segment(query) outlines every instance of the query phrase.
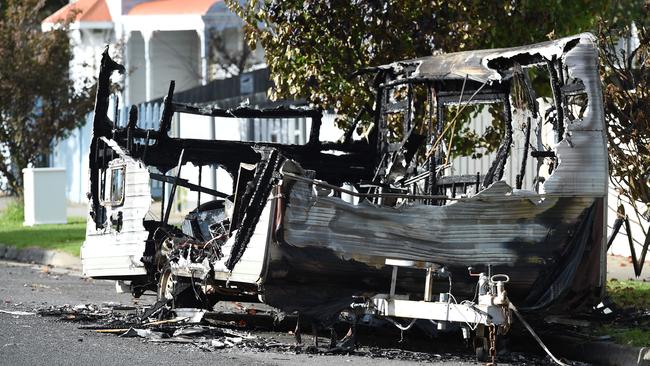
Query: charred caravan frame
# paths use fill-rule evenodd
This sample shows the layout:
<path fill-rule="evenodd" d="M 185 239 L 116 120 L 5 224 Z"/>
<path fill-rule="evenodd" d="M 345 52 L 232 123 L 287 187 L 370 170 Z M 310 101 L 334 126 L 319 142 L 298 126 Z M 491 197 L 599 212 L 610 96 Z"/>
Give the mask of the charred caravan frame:
<path fill-rule="evenodd" d="M 374 130 L 366 140 L 336 142 L 319 142 L 321 111 L 292 108 L 257 110 L 245 108 L 222 110 L 174 103 L 172 81 L 157 131 L 137 127 L 137 110 L 132 108 L 127 126 L 119 129 L 107 118 L 110 75 L 123 68 L 104 54 L 101 65 L 90 154 L 90 213 L 82 257 L 86 275 L 123 281 L 137 297 L 145 290 L 157 291 L 160 299 L 184 305 L 209 307 L 221 299 L 257 299 L 286 312 L 296 312 L 326 322 L 350 307 L 378 315 L 500 326 L 505 329 L 510 321 L 508 302 L 516 303 L 520 309 L 554 312 L 580 311 L 598 302 L 605 278 L 605 214 L 608 172 L 602 101 L 594 36 L 586 34 L 518 48 L 461 52 L 394 63 L 375 68 Z M 173 113 L 188 113 L 214 117 L 263 118 L 307 117 L 312 120 L 309 140 L 305 145 L 171 138 L 169 134 Z M 449 137 L 458 116 L 450 117 L 445 108 L 497 102 L 503 107 L 503 137 L 489 169 L 470 175 L 452 175 Z M 178 185 L 215 197 L 189 213 L 181 228 L 168 224 L 172 202 L 167 202 L 159 220 L 147 217 L 151 205 L 150 180 L 163 181 L 171 200 Z M 197 166 L 218 165 L 232 174 L 235 194 L 226 194 L 179 178 L 180 166 L 189 162 Z M 550 114 L 555 116 L 552 128 L 546 125 L 527 71 L 532 67 L 547 73 L 552 93 Z M 514 185 L 503 180 L 506 167 L 513 169 L 514 117 L 526 119 L 521 145 L 525 147 Z M 523 187 L 524 176 L 533 166 L 538 170 L 533 187 Z M 540 141 L 543 129 L 550 129 L 551 141 Z M 584 102 L 576 109 L 570 102 L 579 96 Z M 356 203 L 341 198 L 345 195 L 357 197 Z M 551 167 L 553 172 L 542 178 L 542 171 Z M 468 266 L 481 272 L 476 278 Z M 177 166 L 175 174 L 165 174 Z"/>

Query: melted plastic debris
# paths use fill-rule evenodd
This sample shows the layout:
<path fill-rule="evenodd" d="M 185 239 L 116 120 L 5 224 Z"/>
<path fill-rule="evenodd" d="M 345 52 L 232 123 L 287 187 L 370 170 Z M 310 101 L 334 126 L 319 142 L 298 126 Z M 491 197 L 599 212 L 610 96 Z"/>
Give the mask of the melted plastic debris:
<path fill-rule="evenodd" d="M 147 312 L 147 307 L 124 306 L 114 303 L 105 303 L 101 305 L 85 304 L 46 307 L 35 311 L 40 316 L 56 318 L 60 321 L 79 323 L 79 329 L 116 336 L 139 338 L 149 342 L 186 344 L 207 352 L 233 348 L 254 352 L 269 352 L 289 354 L 335 354 L 368 358 L 379 358 L 423 362 L 476 362 L 470 351 L 455 347 L 442 352 L 440 351 L 450 344 L 436 345 L 437 341 L 429 339 L 398 342 L 398 338 L 377 328 L 372 328 L 372 336 L 366 337 L 354 347 L 340 347 L 342 340 L 334 347 L 330 347 L 325 337 L 320 337 L 320 346 L 315 346 L 313 336 L 305 338 L 303 344 L 298 345 L 294 342 L 293 333 L 287 331 L 288 327 L 284 324 L 282 333 L 278 333 L 277 323 L 269 319 L 276 316 L 273 312 L 257 309 L 253 315 L 248 309 L 243 309 L 241 314 L 208 312 L 200 323 L 191 323 L 189 318 L 176 316 L 175 312 L 166 308 L 158 316 L 168 318 L 160 320 L 152 317 L 141 320 L 141 316 Z M 515 365 L 548 365 L 550 360 L 538 355 L 514 352 L 498 355 L 499 363 Z M 247 320 L 234 321 L 237 315 Z M 582 365 L 577 362 L 571 365 Z"/>

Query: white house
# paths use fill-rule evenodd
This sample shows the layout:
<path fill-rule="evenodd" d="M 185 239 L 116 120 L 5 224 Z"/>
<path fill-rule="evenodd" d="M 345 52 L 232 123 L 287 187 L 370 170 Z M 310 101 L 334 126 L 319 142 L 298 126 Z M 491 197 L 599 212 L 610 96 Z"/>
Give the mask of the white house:
<path fill-rule="evenodd" d="M 123 86 L 121 95 L 112 102 L 117 102 L 115 121 L 125 123 L 128 108 L 132 105 L 139 105 L 139 126 L 149 128 L 156 127 L 159 119 L 161 98 L 167 93 L 170 80 L 175 80 L 177 93 L 207 84 L 212 80 L 228 77 L 227 66 L 214 67 L 210 63 L 213 36 L 217 34 L 222 41 L 226 52 L 239 53 L 243 46 L 242 20 L 228 9 L 223 0 L 156 0 L 152 1 L 132 0 L 79 0 L 71 2 L 44 20 L 42 26 L 44 32 L 57 26 L 58 22 L 74 17 L 69 27 L 74 57 L 71 67 L 73 77 L 80 81 L 97 76 L 102 51 L 107 43 L 111 46 L 111 55 L 126 67 L 127 74 L 114 80 Z M 185 138 L 214 138 L 228 140 L 253 139 L 259 141 L 288 141 L 305 143 L 308 121 L 273 121 L 269 124 L 258 121 L 230 121 L 185 115 L 176 119 L 171 134 Z M 83 203 L 86 199 L 88 176 L 88 149 L 92 124 L 87 123 L 67 139 L 58 143 L 50 159 L 51 166 L 66 167 L 68 180 L 67 195 L 69 201 Z M 266 99 L 266 90 L 253 94 L 260 86 L 253 88 L 251 84 L 256 79 L 244 73 L 237 84 L 223 83 L 216 87 L 228 87 L 237 89 L 234 94 L 250 96 L 254 103 Z M 226 192 L 230 189 L 229 177 L 225 172 L 206 167 L 202 173 L 203 183 Z M 248 56 L 247 63 L 253 70 L 264 66 L 263 49 L 259 47 Z M 335 128 L 330 115 L 324 118 L 323 135 L 331 135 L 330 140 L 337 138 L 343 133 Z M 195 182 L 198 178 L 198 168 L 189 166 L 182 169 L 182 177 Z M 196 194 L 187 193 L 178 198 L 189 207 L 197 202 Z M 229 101 L 238 103 L 236 97 Z M 219 104 L 216 99 L 209 104 Z"/>
<path fill-rule="evenodd" d="M 73 17 L 70 32 L 74 53 L 74 60 L 70 70 L 78 81 L 96 75 L 104 45 L 111 44 L 115 56 L 124 64 L 128 71 L 123 83 L 124 91 L 119 105 L 126 106 L 152 100 L 165 95 L 170 80 L 176 80 L 176 91 L 184 90 L 207 83 L 211 78 L 228 76 L 222 73 L 210 75 L 209 60 L 212 35 L 219 34 L 229 50 L 236 51 L 242 47 L 242 20 L 228 9 L 222 0 L 193 0 L 189 1 L 167 0 L 144 1 L 140 0 L 74 0 L 43 21 L 42 26 L 44 32 L 56 26 L 58 22 Z M 251 64 L 263 64 L 263 50 L 259 48 L 251 54 Z"/>

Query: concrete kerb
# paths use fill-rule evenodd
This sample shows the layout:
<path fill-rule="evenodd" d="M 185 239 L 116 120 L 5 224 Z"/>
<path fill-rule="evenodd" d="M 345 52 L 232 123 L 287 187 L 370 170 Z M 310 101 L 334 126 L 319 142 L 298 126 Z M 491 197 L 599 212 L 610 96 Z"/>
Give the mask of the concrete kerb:
<path fill-rule="evenodd" d="M 65 268 L 81 272 L 82 268 L 80 258 L 73 256 L 69 254 L 57 251 L 38 248 L 29 248 L 21 249 L 3 244 L 0 244 L 0 259 L 28 263 L 33 263 Z"/>

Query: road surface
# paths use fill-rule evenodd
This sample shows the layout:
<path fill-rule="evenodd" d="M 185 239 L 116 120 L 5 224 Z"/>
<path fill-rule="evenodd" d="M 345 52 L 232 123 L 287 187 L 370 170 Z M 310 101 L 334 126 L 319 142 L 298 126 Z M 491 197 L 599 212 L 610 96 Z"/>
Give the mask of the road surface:
<path fill-rule="evenodd" d="M 98 334 L 88 330 L 79 329 L 79 324 L 60 321 L 55 317 L 42 317 L 38 315 L 12 315 L 1 311 L 22 311 L 29 312 L 51 306 L 83 304 L 101 304 L 107 302 L 118 302 L 124 305 L 135 304 L 130 294 L 116 294 L 114 282 L 88 279 L 72 273 L 40 266 L 5 262 L 0 262 L 0 361 L 0 365 L 170 365 L 174 364 L 195 365 L 221 364 L 226 365 L 314 365 L 318 364 L 339 365 L 404 365 L 419 364 L 423 362 L 389 357 L 366 357 L 358 355 L 323 355 L 297 354 L 267 351 L 263 352 L 233 347 L 207 352 L 188 344 L 156 343 L 145 341 L 139 338 L 123 338 L 108 334 Z M 433 364 L 450 365 L 476 365 L 469 352 L 456 350 L 435 355 Z M 527 364 L 527 355 L 515 356 L 516 364 Z M 136 302 L 140 305 L 153 302 L 152 298 L 144 296 Z M 285 334 L 275 334 L 283 339 L 292 339 Z M 273 336 L 269 331 L 260 336 Z M 304 340 L 309 341 L 312 337 L 305 335 Z"/>

